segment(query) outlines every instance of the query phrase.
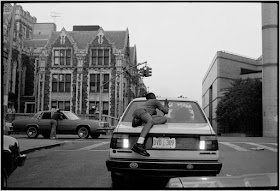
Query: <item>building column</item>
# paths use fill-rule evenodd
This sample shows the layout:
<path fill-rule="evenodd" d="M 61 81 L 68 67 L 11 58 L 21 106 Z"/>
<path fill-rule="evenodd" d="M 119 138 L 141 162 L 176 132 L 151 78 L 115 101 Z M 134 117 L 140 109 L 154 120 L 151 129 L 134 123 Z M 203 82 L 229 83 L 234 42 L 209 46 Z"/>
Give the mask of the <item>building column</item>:
<path fill-rule="evenodd" d="M 263 58 L 262 85 L 262 90 L 263 112 L 263 136 L 272 137 L 278 137 L 278 126 L 277 128 L 278 121 L 277 108 L 278 110 L 277 99 L 277 82 L 279 78 L 277 73 L 278 69 L 278 59 L 277 55 L 278 51 L 278 20 L 277 3 L 262 3 L 262 54 Z"/>

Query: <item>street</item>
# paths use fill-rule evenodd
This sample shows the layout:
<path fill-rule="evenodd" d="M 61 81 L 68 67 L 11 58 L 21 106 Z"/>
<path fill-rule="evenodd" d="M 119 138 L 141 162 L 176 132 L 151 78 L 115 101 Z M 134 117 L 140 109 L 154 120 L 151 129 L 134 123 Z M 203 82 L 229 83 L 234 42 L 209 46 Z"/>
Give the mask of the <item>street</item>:
<path fill-rule="evenodd" d="M 109 155 L 108 152 L 110 139 L 108 137 L 96 139 L 79 139 L 75 136 L 60 139 L 66 142 L 62 146 L 39 150 L 28 154 L 27 159 L 24 166 L 17 169 L 10 177 L 8 181 L 9 187 L 14 189 L 19 188 L 87 188 L 112 188 L 112 184 L 110 174 L 107 170 L 105 162 Z M 230 140 L 224 137 L 219 139 L 220 159 L 223 164 L 222 171 L 216 176 L 230 176 L 247 174 L 266 173 L 277 172 L 277 153 L 277 142 L 263 139 L 251 138 L 246 141 L 231 137 Z M 132 179 L 131 187 L 137 189 L 148 188 L 163 189 L 167 180 L 149 179 L 145 179 L 145 185 L 141 184 L 139 179 Z M 259 147 L 265 148 L 262 150 L 255 149 Z"/>

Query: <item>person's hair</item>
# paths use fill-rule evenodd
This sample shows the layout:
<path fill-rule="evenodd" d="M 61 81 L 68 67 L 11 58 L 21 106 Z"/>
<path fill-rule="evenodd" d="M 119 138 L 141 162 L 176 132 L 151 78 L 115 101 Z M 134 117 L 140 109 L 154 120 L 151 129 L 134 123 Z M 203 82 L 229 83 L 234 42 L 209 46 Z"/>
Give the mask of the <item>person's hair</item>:
<path fill-rule="evenodd" d="M 57 109 L 57 112 L 60 112 L 60 109 Z"/>
<path fill-rule="evenodd" d="M 154 93 L 151 92 L 146 94 L 146 98 L 147 100 L 150 99 L 155 99 L 156 97 Z"/>

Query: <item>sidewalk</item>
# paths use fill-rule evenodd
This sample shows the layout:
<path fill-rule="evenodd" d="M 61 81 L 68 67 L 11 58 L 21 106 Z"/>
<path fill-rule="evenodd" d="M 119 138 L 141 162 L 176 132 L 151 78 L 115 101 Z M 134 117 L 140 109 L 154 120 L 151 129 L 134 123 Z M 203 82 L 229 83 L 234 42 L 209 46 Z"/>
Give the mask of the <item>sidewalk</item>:
<path fill-rule="evenodd" d="M 11 134 L 10 136 L 15 138 L 18 140 L 20 148 L 21 154 L 25 154 L 28 153 L 33 152 L 36 150 L 45 149 L 54 147 L 59 146 L 64 144 L 68 141 L 65 139 L 72 139 L 70 140 L 76 139 L 80 139 L 77 137 L 78 138 L 73 138 L 73 135 L 58 135 L 58 139 L 46 139 L 40 136 L 37 138 L 32 139 L 28 138 L 26 134 Z M 110 135 L 101 135 L 101 138 L 109 138 L 112 136 Z M 94 139 L 88 138 L 91 140 L 96 140 L 98 139 Z"/>
<path fill-rule="evenodd" d="M 40 137 L 36 139 L 29 139 L 26 135 L 16 134 L 9 135 L 17 139 L 19 143 L 21 154 L 25 154 L 28 153 L 33 152 L 36 150 L 44 149 L 53 147 L 58 146 L 59 146 L 65 143 L 64 141 L 57 139 L 48 139 L 40 138 Z"/>

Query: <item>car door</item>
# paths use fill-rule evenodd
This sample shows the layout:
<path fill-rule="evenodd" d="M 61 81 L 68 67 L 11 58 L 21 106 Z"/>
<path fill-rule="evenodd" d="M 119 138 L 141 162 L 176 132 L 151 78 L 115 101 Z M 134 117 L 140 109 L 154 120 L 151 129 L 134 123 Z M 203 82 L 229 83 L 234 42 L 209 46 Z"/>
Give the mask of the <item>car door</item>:
<path fill-rule="evenodd" d="M 51 118 L 51 112 L 42 112 L 38 119 L 37 124 L 39 128 L 40 133 L 49 132 L 50 132 L 51 128 L 51 122 L 50 124 Z"/>
<path fill-rule="evenodd" d="M 74 129 L 75 123 L 74 125 L 73 120 L 68 119 L 65 114 L 62 113 L 62 118 L 64 119 L 58 120 L 57 133 L 62 134 L 68 134 L 75 133 L 75 127 Z"/>

